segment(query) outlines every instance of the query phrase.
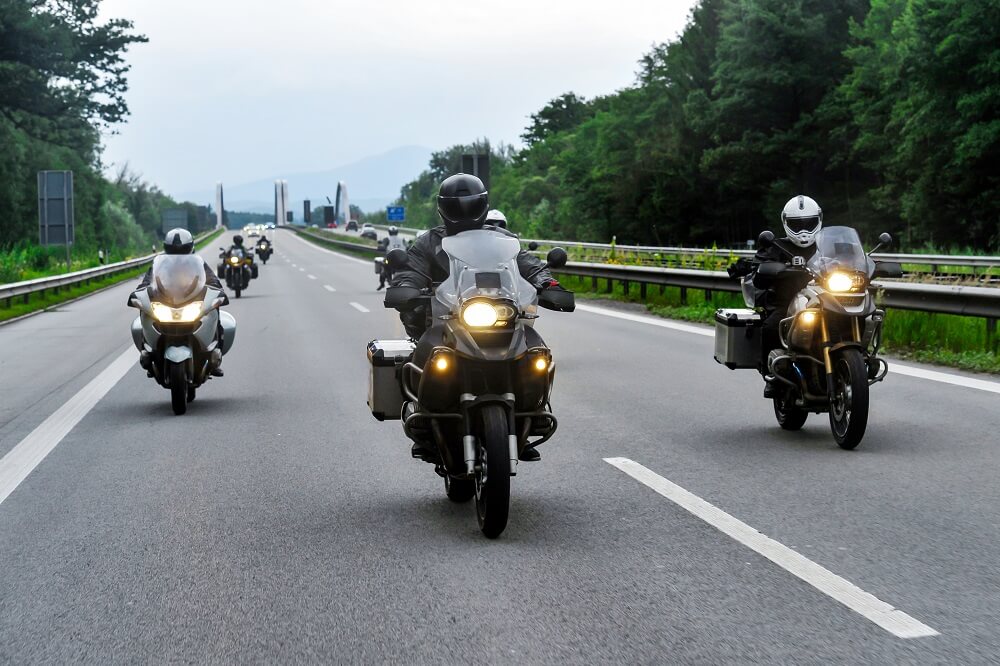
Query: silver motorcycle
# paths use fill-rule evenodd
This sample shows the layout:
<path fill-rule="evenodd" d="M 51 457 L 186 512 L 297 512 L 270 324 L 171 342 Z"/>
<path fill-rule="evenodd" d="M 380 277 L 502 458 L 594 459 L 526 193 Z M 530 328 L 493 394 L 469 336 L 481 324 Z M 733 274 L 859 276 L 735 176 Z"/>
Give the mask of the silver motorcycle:
<path fill-rule="evenodd" d="M 170 390 L 173 412 L 178 415 L 185 414 L 188 403 L 195 399 L 197 389 L 209 379 L 213 370 L 221 364 L 222 356 L 232 348 L 236 332 L 235 317 L 219 309 L 223 302 L 222 292 L 207 285 L 203 259 L 195 255 L 160 255 L 153 260 L 151 284 L 146 288 L 138 290 L 129 298 L 129 306 L 139 309 L 140 313 L 132 323 L 131 330 L 134 343 L 140 352 L 140 365 L 162 386 Z"/>

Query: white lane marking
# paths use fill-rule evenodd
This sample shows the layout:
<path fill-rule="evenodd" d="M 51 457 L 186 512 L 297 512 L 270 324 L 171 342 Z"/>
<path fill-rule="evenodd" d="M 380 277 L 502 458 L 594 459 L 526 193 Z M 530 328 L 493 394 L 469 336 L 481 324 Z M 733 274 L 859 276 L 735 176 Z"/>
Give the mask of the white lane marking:
<path fill-rule="evenodd" d="M 293 267 L 297 267 L 297 264 L 293 263 L 290 265 Z"/>
<path fill-rule="evenodd" d="M 369 266 L 371 265 L 370 260 L 364 260 L 325 248 L 319 246 L 299 237 L 297 233 L 291 231 L 293 239 L 294 238 L 301 243 L 315 250 L 331 254 L 341 259 Z"/>
<path fill-rule="evenodd" d="M 131 346 L 105 369 L 23 439 L 0 460 L 0 504 L 5 500 L 60 442 L 115 385 L 136 362 L 139 353 Z"/>
<path fill-rule="evenodd" d="M 324 289 L 332 293 L 336 293 L 336 289 L 333 286 L 329 285 L 324 285 Z"/>
<path fill-rule="evenodd" d="M 1000 383 L 996 382 L 946 373 L 892 362 L 890 366 L 890 372 L 918 378 L 996 393 L 1000 393 Z"/>
<path fill-rule="evenodd" d="M 762 534 L 750 526 L 629 458 L 604 458 L 605 462 L 619 469 L 740 543 L 753 550 L 802 580 L 899 638 L 913 638 L 935 636 L 938 632 L 784 545 Z"/>
<path fill-rule="evenodd" d="M 362 305 L 356 302 L 350 302 L 351 306 L 360 312 L 365 313 L 371 312 L 370 310 Z"/>
<path fill-rule="evenodd" d="M 576 310 L 587 312 L 604 316 L 676 330 L 710 337 L 714 337 L 714 329 L 679 323 L 669 320 L 624 312 L 582 304 L 576 304 Z"/>
<path fill-rule="evenodd" d="M 308 277 L 308 279 L 315 280 L 317 279 L 316 276 L 310 274 L 306 277 Z"/>
<path fill-rule="evenodd" d="M 301 272 L 305 272 L 306 269 L 304 267 L 300 267 L 299 270 Z"/>
<path fill-rule="evenodd" d="M 917 378 L 995 393 L 1000 393 L 1000 382 L 991 381 L 920 368 L 903 364 L 893 361 L 890 365 L 890 375 L 894 373 Z M 715 337 L 713 328 L 695 326 L 658 318 L 629 313 L 589 305 L 577 304 L 576 309 L 582 311 L 609 317 L 686 332 L 708 337 Z"/>

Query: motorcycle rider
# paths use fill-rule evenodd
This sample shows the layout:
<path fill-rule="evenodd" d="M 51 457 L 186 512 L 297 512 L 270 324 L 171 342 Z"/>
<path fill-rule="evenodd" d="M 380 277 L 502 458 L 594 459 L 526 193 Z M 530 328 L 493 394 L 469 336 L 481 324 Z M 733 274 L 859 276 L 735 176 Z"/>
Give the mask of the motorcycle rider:
<path fill-rule="evenodd" d="M 507 229 L 508 222 L 506 217 L 503 212 L 497 209 L 492 209 L 487 213 L 486 224 L 502 229 Z"/>
<path fill-rule="evenodd" d="M 395 273 L 390 285 L 426 289 L 447 279 L 449 271 L 449 260 L 442 248 L 442 238 L 483 227 L 486 221 L 488 206 L 488 192 L 480 179 L 472 175 L 459 173 L 444 180 L 440 186 L 437 202 L 438 212 L 443 223 L 416 239 L 407 251 L 408 263 L 406 268 Z M 401 313 L 400 318 L 409 336 L 418 341 L 414 356 L 414 363 L 422 368 L 434 347 L 442 345 L 444 328 L 440 326 L 427 327 L 427 311 L 422 305 L 412 312 Z M 518 269 L 522 276 L 540 291 L 544 289 L 562 289 L 545 264 L 532 254 L 522 250 L 517 257 Z M 433 447 L 429 442 L 418 442 L 413 445 L 413 457 L 432 455 Z M 528 346 L 543 346 L 542 339 L 533 328 L 527 328 Z M 540 459 L 540 454 L 533 447 L 524 449 L 521 460 L 531 461 Z"/>
<path fill-rule="evenodd" d="M 181 228 L 171 229 L 165 236 L 163 246 L 165 255 L 181 255 L 194 254 L 194 240 L 192 235 L 188 230 Z M 206 283 L 208 287 L 219 290 L 223 301 L 222 305 L 228 305 L 230 301 L 220 280 L 211 269 L 208 263 L 203 260 Z M 149 287 L 152 282 L 152 265 L 147 271 L 133 293 L 143 290 Z M 215 378 L 224 376 L 221 366 L 221 356 L 218 363 L 211 373 Z M 218 334 L 221 342 L 223 332 L 220 324 Z"/>
<path fill-rule="evenodd" d="M 392 249 L 401 249 L 406 250 L 408 246 L 402 237 L 399 236 L 399 229 L 395 226 L 390 226 L 388 230 L 388 235 L 378 242 L 377 253 L 385 257 Z M 392 280 L 392 270 L 388 263 L 382 262 L 381 269 L 379 276 L 380 282 L 377 291 L 382 290 L 385 286 L 386 282 Z"/>
<path fill-rule="evenodd" d="M 804 272 L 790 271 L 777 276 L 760 275 L 757 270 L 762 263 L 770 262 L 791 263 L 794 257 L 801 257 L 803 262 L 807 262 L 816 253 L 816 238 L 822 227 L 823 216 L 822 210 L 816 201 L 806 195 L 798 195 L 787 201 L 781 213 L 781 220 L 787 237 L 775 239 L 773 246 L 758 248 L 753 263 L 751 274 L 756 293 L 756 305 L 764 309 L 762 337 L 762 354 L 760 371 L 764 376 L 768 374 L 769 357 L 781 349 L 778 327 L 781 320 L 787 317 L 788 308 L 795 295 L 808 284 L 810 277 Z M 776 381 L 765 383 L 764 398 L 778 397 L 780 387 Z"/>

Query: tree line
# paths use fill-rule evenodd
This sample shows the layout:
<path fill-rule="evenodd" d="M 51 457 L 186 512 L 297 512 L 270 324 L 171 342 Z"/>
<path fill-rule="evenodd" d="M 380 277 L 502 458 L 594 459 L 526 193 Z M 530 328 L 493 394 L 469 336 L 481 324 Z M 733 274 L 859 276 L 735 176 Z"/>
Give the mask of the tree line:
<path fill-rule="evenodd" d="M 32 246 L 38 242 L 37 172 L 43 170 L 73 170 L 77 251 L 87 252 L 108 248 L 117 254 L 137 249 L 148 249 L 160 230 L 162 212 L 169 208 L 186 208 L 193 226 L 204 226 L 207 210 L 194 204 L 177 202 L 124 167 L 111 179 L 104 176 L 101 158 L 101 133 L 124 121 L 129 113 L 124 97 L 128 88 L 125 52 L 132 45 L 148 41 L 127 20 L 115 19 L 102 22 L 97 19 L 101 0 L 0 0 L 0 231 L 0 249 L 29 248 L 44 263 L 46 253 Z"/>
<path fill-rule="evenodd" d="M 462 152 L 492 153 L 491 203 L 507 212 L 513 229 L 527 236 L 659 244 L 734 245 L 753 238 L 764 228 L 776 228 L 781 205 L 795 193 L 811 194 L 823 206 L 826 223 L 855 226 L 868 238 L 888 230 L 906 247 L 996 251 L 1000 246 L 1000 13 L 998 0 L 700 0 L 678 38 L 656 46 L 641 58 L 633 86 L 589 100 L 570 92 L 557 97 L 530 118 L 522 149 L 494 148 L 485 140 L 435 153 L 428 169 L 402 188 L 397 204 L 407 206 L 410 222 L 425 226 L 435 224 L 433 196 L 442 177 L 459 169 Z"/>

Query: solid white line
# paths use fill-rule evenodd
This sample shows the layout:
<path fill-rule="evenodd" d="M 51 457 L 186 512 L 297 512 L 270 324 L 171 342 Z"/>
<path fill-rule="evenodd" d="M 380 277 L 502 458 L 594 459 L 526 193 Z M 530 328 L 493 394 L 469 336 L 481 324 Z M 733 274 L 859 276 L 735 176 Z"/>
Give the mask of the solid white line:
<path fill-rule="evenodd" d="M 714 329 L 674 322 L 670 320 L 624 312 L 582 304 L 576 304 L 576 310 L 624 320 L 656 326 L 709 337 L 714 337 Z"/>
<path fill-rule="evenodd" d="M 316 280 L 317 279 L 316 276 L 309 274 L 307 277 L 312 280 Z"/>
<path fill-rule="evenodd" d="M 1000 394 L 1000 382 L 985 380 L 915 367 L 892 361 L 889 369 L 890 375 L 894 373 L 902 375 Z M 707 337 L 714 337 L 714 329 L 707 327 L 700 327 L 676 322 L 659 318 L 624 312 L 583 304 L 577 304 L 577 310 L 614 318 L 695 334 Z"/>
<path fill-rule="evenodd" d="M 894 373 L 923 379 L 996 393 L 1000 393 L 1000 383 L 996 382 L 920 368 L 893 362 L 889 366 L 890 374 Z"/>
<path fill-rule="evenodd" d="M 24 438 L 0 460 L 0 502 L 1 504 L 125 374 L 136 362 L 138 355 L 136 350 L 132 346 L 118 357 L 104 370 Z"/>
<path fill-rule="evenodd" d="M 619 469 L 740 543 L 748 547 L 812 586 L 899 638 L 913 638 L 935 636 L 938 632 L 784 545 L 762 534 L 753 528 L 697 496 L 628 458 L 604 458 L 605 462 Z"/>
<path fill-rule="evenodd" d="M 371 312 L 370 310 L 362 305 L 356 302 L 350 302 L 351 306 L 360 312 L 365 313 Z"/>
<path fill-rule="evenodd" d="M 297 233 L 293 232 L 289 232 L 296 240 L 310 248 L 333 255 L 341 259 L 369 266 L 371 265 L 370 260 L 364 260 L 325 248 L 319 246 L 299 237 Z"/>
<path fill-rule="evenodd" d="M 324 285 L 324 289 L 332 293 L 336 292 L 336 289 L 330 285 Z"/>

